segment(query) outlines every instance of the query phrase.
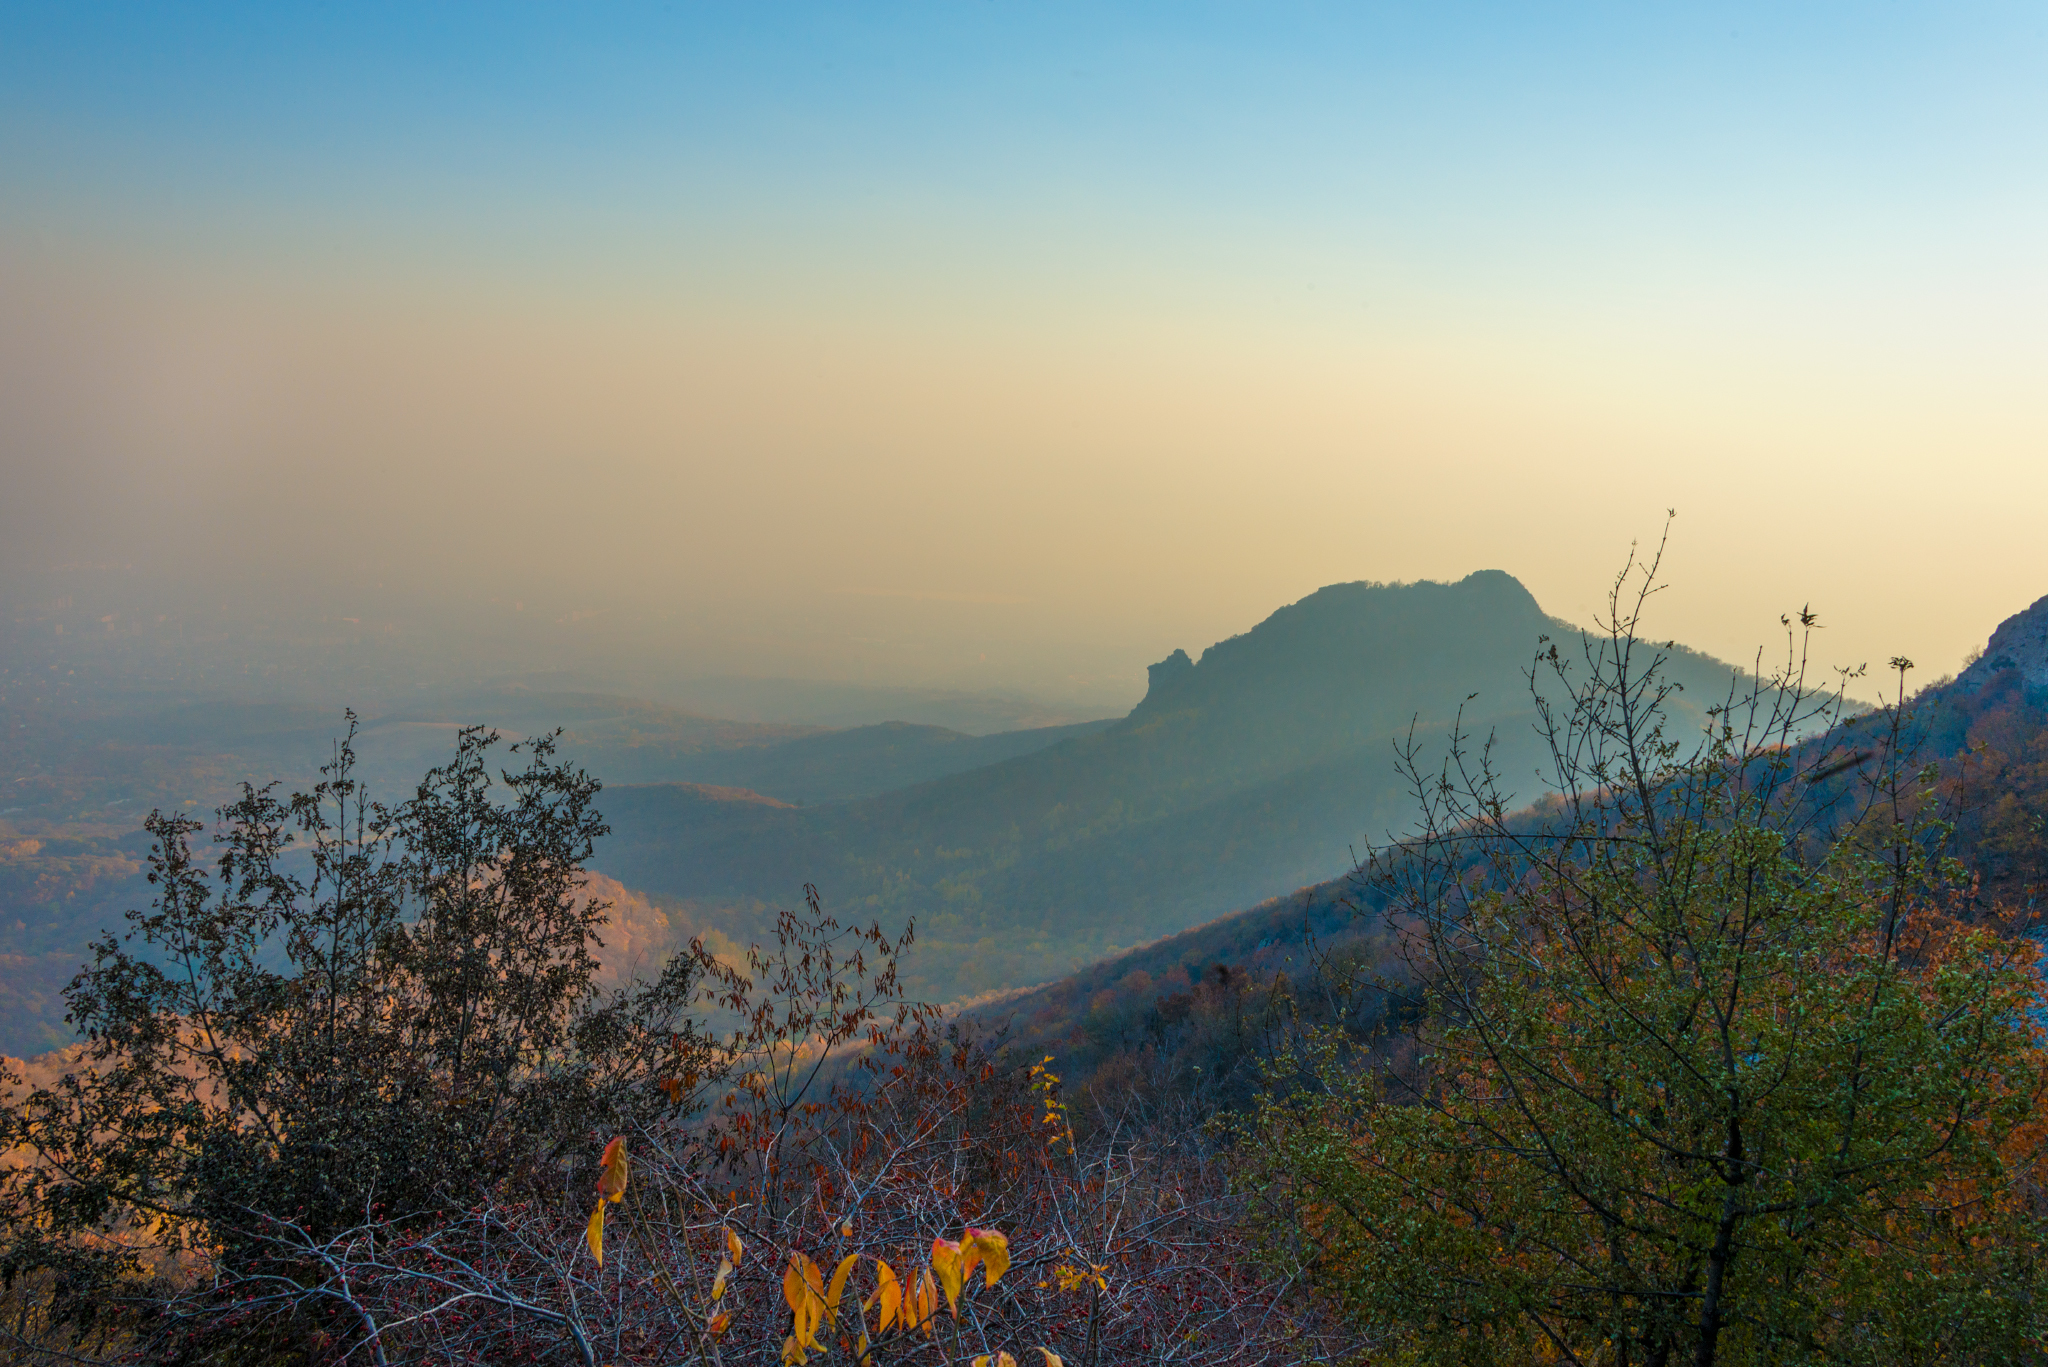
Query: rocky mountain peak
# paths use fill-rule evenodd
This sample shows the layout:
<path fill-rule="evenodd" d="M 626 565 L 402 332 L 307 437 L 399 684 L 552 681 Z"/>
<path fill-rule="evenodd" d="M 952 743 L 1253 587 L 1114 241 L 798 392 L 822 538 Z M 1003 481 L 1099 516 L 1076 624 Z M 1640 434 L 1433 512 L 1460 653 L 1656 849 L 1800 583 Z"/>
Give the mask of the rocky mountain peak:
<path fill-rule="evenodd" d="M 2048 596 L 2044 596 L 2026 609 L 2005 620 L 1995 631 L 1981 657 L 1964 671 L 1958 682 L 1972 688 L 1980 686 L 1994 674 L 2004 669 L 2017 669 L 2028 687 L 2048 687 Z"/>

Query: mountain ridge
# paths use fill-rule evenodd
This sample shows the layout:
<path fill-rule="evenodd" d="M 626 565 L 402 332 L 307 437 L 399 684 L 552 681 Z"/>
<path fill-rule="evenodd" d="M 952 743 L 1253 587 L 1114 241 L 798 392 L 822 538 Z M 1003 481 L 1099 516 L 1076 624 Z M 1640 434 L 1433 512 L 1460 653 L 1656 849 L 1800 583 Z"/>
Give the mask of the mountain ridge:
<path fill-rule="evenodd" d="M 1493 569 L 1453 582 L 1328 585 L 1204 650 L 1199 662 L 1180 649 L 1152 668 L 1146 697 L 1123 719 L 1010 759 L 824 810 L 708 814 L 692 828 L 691 806 L 644 787 L 612 791 L 606 801 L 615 833 L 598 849 L 597 866 L 628 885 L 714 913 L 721 905 L 787 903 L 801 882 L 816 884 L 840 914 L 900 924 L 915 917 L 922 946 L 910 970 L 913 989 L 942 1000 L 1031 980 L 1230 911 L 1274 887 L 1300 886 L 1334 874 L 1360 836 L 1384 837 L 1401 820 L 1405 789 L 1395 772 L 1393 743 L 1406 735 L 1441 751 L 1454 724 L 1499 731 L 1502 768 L 1515 776 L 1534 772 L 1538 755 L 1527 671 L 1558 625 L 1514 577 Z M 1718 692 L 1743 671 L 1678 647 L 1673 670 Z"/>
<path fill-rule="evenodd" d="M 1241 908 L 1104 958 L 1062 977 L 956 1006 L 1024 1059 L 1058 1051 L 1062 1074 L 1084 1090 L 1098 1069 L 1111 1066 L 1127 1084 L 1140 1063 L 1157 1085 L 1171 1085 L 1174 1051 L 1210 1047 L 1185 1033 L 1189 1002 L 1212 1009 L 1231 992 L 1273 984 L 1283 974 L 1299 986 L 1316 972 L 1317 957 L 1385 954 L 1383 927 L 1359 913 L 1376 899 L 1353 871 L 1244 904 Z M 1999 624 L 1981 658 L 1953 680 L 1938 680 L 1910 699 L 1909 743 L 1918 747 L 1914 763 L 1931 758 L 1957 793 L 1956 851 L 1980 878 L 1979 897 L 2008 905 L 2037 904 L 2048 887 L 2048 836 L 2035 816 L 2048 800 L 2048 662 L 2048 596 Z M 1823 806 L 1855 780 L 1854 759 L 1870 757 L 1876 743 L 1865 728 L 1885 725 L 1882 715 L 1851 713 L 1830 730 L 1801 742 L 1823 753 L 1844 753 L 1853 763 L 1823 769 L 1814 801 Z M 1970 802 L 1970 788 L 1990 796 Z"/>

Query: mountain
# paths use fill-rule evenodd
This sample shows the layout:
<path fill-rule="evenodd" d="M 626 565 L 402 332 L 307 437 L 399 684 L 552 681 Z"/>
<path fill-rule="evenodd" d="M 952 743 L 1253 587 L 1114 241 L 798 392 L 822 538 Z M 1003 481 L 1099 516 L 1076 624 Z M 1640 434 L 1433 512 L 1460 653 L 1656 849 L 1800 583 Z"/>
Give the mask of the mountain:
<path fill-rule="evenodd" d="M 1518 580 L 1486 570 L 1452 584 L 1343 584 L 1326 587 L 1194 658 L 1179 650 L 1151 668 L 1147 696 L 1121 721 L 1014 758 L 859 801 L 812 809 L 729 805 L 712 814 L 657 785 L 611 789 L 603 802 L 615 833 L 598 848 L 598 869 L 673 906 L 683 918 L 744 933 L 749 909 L 789 903 L 811 881 L 842 916 L 917 921 L 919 947 L 908 966 L 913 991 L 941 1000 L 1055 977 L 1081 963 L 1175 932 L 1283 889 L 1319 882 L 1343 870 L 1360 837 L 1381 838 L 1405 824 L 1409 800 L 1394 766 L 1394 740 L 1410 731 L 1436 752 L 1462 709 L 1468 731 L 1499 733 L 1496 761 L 1511 782 L 1538 767 L 1528 669 L 1545 637 L 1577 650 L 1579 632 L 1548 617 Z M 1699 698 L 1723 695 L 1738 671 L 1700 654 L 1671 646 L 1671 672 Z M 1538 795 L 1533 776 L 1520 785 L 1523 801 Z"/>
<path fill-rule="evenodd" d="M 1293 992 L 1317 997 L 1321 956 L 1393 966 L 1371 888 L 1347 873 L 1261 902 L 1087 966 L 1043 986 L 1002 994 L 970 1012 L 982 1028 L 1005 1038 L 1015 1057 L 1030 1061 L 1054 1052 L 1063 1080 L 1081 1098 L 1099 1075 L 1115 1088 L 1201 1091 L 1213 1100 L 1242 1103 L 1256 1086 L 1258 1059 L 1270 1056 L 1270 1032 L 1285 1028 L 1268 990 L 1284 974 Z M 2048 597 L 2002 623 L 1981 656 L 1956 679 L 1936 681 L 1911 699 L 1904 728 L 1911 766 L 1936 765 L 1936 788 L 1953 822 L 1949 851 L 1977 878 L 1980 907 L 2040 908 L 2048 885 Z M 1804 786 L 1815 809 L 1835 807 L 1856 785 L 1855 759 L 1875 753 L 1884 715 L 1856 715 L 1805 741 L 1827 777 Z"/>
<path fill-rule="evenodd" d="M 1974 692 L 1993 683 L 2010 672 L 2020 688 L 2031 689 L 2048 688 L 2048 597 L 2044 597 L 2002 623 L 1993 634 L 1982 653 L 1967 667 L 1956 682 L 1966 691 Z"/>
<path fill-rule="evenodd" d="M 1548 617 L 1513 577 L 1489 570 L 1452 584 L 1333 584 L 1194 658 L 1179 650 L 1153 667 L 1146 697 L 1123 719 L 977 735 L 931 724 L 882 723 L 835 731 L 789 722 L 735 722 L 644 699 L 524 683 L 427 692 L 366 708 L 357 749 L 374 793 L 394 799 L 449 753 L 458 726 L 482 722 L 518 734 L 563 726 L 562 751 L 608 783 L 600 803 L 615 830 L 599 849 L 596 868 L 653 899 L 675 929 L 757 938 L 809 880 L 841 914 L 919 925 L 911 989 L 939 1001 L 1057 977 L 1075 967 L 1341 871 L 1358 839 L 1400 830 L 1410 806 L 1393 766 L 1393 739 L 1409 730 L 1437 749 L 1462 705 L 1468 729 L 1499 732 L 1498 762 L 1511 777 L 1534 773 L 1537 758 L 1525 670 L 1545 635 L 1576 650 L 1577 630 Z M 305 785 L 330 753 L 340 716 L 294 703 L 173 699 L 144 690 L 63 704 L 34 674 L 0 674 L 0 1004 L 0 1050 L 30 1053 L 66 1040 L 58 996 L 95 934 L 149 901 L 139 817 L 153 807 L 204 813 L 245 781 Z M 1708 695 L 1728 686 L 1730 667 L 1673 647 L 1674 671 Z"/>

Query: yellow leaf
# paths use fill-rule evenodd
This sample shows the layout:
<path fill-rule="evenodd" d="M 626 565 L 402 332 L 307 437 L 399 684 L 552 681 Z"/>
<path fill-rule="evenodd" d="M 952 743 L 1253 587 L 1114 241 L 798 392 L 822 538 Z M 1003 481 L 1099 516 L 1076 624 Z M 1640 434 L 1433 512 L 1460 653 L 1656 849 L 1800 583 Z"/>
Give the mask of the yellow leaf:
<path fill-rule="evenodd" d="M 841 1261 L 835 1270 L 825 1297 L 828 1320 L 835 1318 L 848 1277 L 858 1260 L 858 1254 L 848 1254 Z"/>
<path fill-rule="evenodd" d="M 628 1172 L 626 1149 L 623 1137 L 615 1137 L 604 1149 L 601 1159 L 601 1171 L 597 1189 L 602 1198 L 615 1202 L 621 1199 L 627 1183 Z"/>
<path fill-rule="evenodd" d="M 602 1266 L 603 1254 L 604 1203 L 601 1199 L 586 1225 L 586 1242 L 594 1258 Z"/>
<path fill-rule="evenodd" d="M 985 1284 L 993 1286 L 1008 1269 L 1010 1265 L 1006 1236 L 993 1229 L 980 1229 L 969 1227 L 963 1242 L 964 1253 L 962 1267 L 963 1284 L 971 1274 L 978 1260 L 986 1264 Z"/>
<path fill-rule="evenodd" d="M 1063 1367 L 1063 1362 L 1060 1356 L 1053 1353 L 1050 1349 L 1041 1346 L 1036 1349 L 1043 1355 L 1044 1361 L 1041 1367 Z"/>
<path fill-rule="evenodd" d="M 808 1362 L 808 1358 L 794 1336 L 785 1339 L 781 1355 L 781 1363 L 786 1364 L 803 1364 Z"/>
<path fill-rule="evenodd" d="M 879 1304 L 878 1332 L 885 1332 L 898 1321 L 901 1305 L 901 1288 L 893 1271 L 886 1262 L 877 1258 L 877 1285 L 875 1297 Z"/>
<path fill-rule="evenodd" d="M 964 1279 L 963 1266 L 963 1250 L 959 1243 L 941 1238 L 934 1238 L 930 1259 L 932 1273 L 936 1275 L 939 1285 L 944 1291 L 953 1314 L 958 1316 L 957 1303 Z"/>
<path fill-rule="evenodd" d="M 726 1242 L 728 1259 L 735 1268 L 742 1262 L 743 1245 L 736 1235 L 730 1228 L 726 1227 L 724 1231 Z"/>
<path fill-rule="evenodd" d="M 728 1279 L 734 1269 L 729 1259 L 722 1259 L 715 1276 L 711 1291 L 710 1298 L 714 1303 L 721 1299 L 725 1292 Z"/>
<path fill-rule="evenodd" d="M 784 1290 L 786 1303 L 792 1312 L 799 1310 L 807 1301 L 801 1264 L 802 1254 L 792 1253 L 782 1284 Z"/>
<path fill-rule="evenodd" d="M 785 1298 L 792 1312 L 792 1333 L 801 1348 L 809 1348 L 824 1352 L 823 1346 L 817 1342 L 817 1334 L 823 1319 L 822 1276 L 816 1264 L 801 1252 L 793 1251 L 784 1280 Z"/>
<path fill-rule="evenodd" d="M 792 1251 L 783 1282 L 786 1302 L 792 1311 L 804 1309 L 813 1299 L 822 1299 L 822 1275 L 814 1262 L 800 1251 Z"/>
<path fill-rule="evenodd" d="M 914 1288 L 908 1299 L 908 1317 L 904 1324 L 905 1328 L 922 1327 L 929 1337 L 935 1337 L 935 1322 L 938 1303 L 938 1294 L 930 1268 L 921 1271 Z"/>

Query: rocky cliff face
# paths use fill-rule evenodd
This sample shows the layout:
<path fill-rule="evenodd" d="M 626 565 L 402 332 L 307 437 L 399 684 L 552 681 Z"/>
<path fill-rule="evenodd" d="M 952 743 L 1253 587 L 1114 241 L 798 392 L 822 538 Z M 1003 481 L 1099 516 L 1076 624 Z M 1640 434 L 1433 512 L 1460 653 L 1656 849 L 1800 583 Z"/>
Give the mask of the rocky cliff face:
<path fill-rule="evenodd" d="M 1164 661 L 1148 666 L 1148 689 L 1144 701 L 1158 706 L 1173 693 L 1180 684 L 1194 674 L 1194 662 L 1184 649 L 1176 649 Z"/>
<path fill-rule="evenodd" d="M 1995 674 L 2006 669 L 2017 669 L 2029 687 L 2048 687 L 2048 597 L 2043 597 L 2021 612 L 2005 620 L 1992 635 L 1983 655 L 1963 672 L 1957 682 L 1971 689 L 1981 686 Z"/>

